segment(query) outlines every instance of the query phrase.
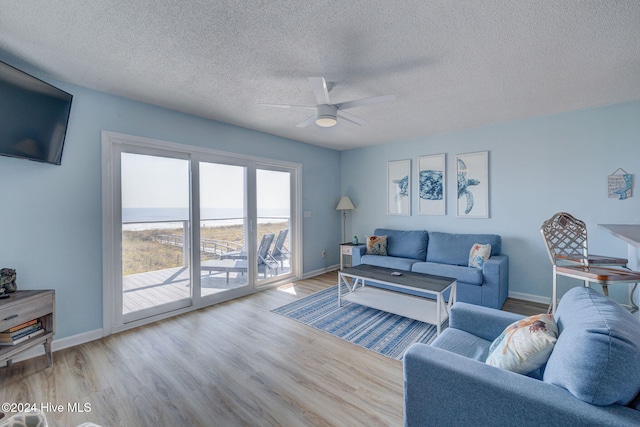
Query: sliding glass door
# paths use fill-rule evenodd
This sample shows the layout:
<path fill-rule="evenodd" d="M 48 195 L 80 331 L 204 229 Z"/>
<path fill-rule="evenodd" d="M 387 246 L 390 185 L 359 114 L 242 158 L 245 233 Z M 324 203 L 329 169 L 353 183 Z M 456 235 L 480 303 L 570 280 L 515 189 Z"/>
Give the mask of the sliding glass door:
<path fill-rule="evenodd" d="M 253 259 L 248 250 L 247 172 L 247 168 L 242 166 L 208 162 L 199 162 L 199 235 L 198 256 L 200 264 L 200 279 L 201 295 L 205 297 L 245 286 L 249 283 L 248 259 Z"/>
<path fill-rule="evenodd" d="M 135 326 L 172 315 L 251 293 L 259 286 L 273 285 L 298 276 L 300 269 L 300 212 L 299 165 L 213 152 L 208 150 L 105 132 L 103 136 L 103 174 L 104 268 L 105 334 Z"/>
<path fill-rule="evenodd" d="M 265 281 L 271 277 L 285 276 L 291 273 L 292 258 L 291 242 L 295 239 L 292 226 L 292 175 L 291 171 L 274 168 L 259 167 L 256 171 L 257 211 L 257 235 L 258 249 L 256 263 L 259 283 Z"/>
<path fill-rule="evenodd" d="M 188 306 L 191 302 L 190 236 L 191 232 L 189 209 L 190 203 L 190 180 L 189 161 L 185 159 L 156 155 L 123 152 L 120 159 L 121 205 L 121 272 L 122 286 L 121 299 L 122 315 L 124 319 L 135 319 Z"/>

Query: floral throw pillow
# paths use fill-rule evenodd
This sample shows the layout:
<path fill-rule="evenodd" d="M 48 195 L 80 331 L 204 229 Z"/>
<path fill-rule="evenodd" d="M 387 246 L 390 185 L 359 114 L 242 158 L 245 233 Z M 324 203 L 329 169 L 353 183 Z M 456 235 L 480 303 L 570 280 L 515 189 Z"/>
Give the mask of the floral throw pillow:
<path fill-rule="evenodd" d="M 486 363 L 503 369 L 522 374 L 526 374 L 543 366 L 547 361 L 557 340 L 558 334 L 558 329 L 552 314 L 539 314 L 522 319 L 509 325 L 499 337 L 495 339 L 490 347 Z"/>
<path fill-rule="evenodd" d="M 491 244 L 479 244 L 477 243 L 472 246 L 469 257 L 468 266 L 475 268 L 482 269 L 486 260 L 490 258 L 491 252 Z"/>
<path fill-rule="evenodd" d="M 382 236 L 367 236 L 366 249 L 366 254 L 371 255 L 376 255 L 387 256 L 387 236 L 386 235 Z"/>

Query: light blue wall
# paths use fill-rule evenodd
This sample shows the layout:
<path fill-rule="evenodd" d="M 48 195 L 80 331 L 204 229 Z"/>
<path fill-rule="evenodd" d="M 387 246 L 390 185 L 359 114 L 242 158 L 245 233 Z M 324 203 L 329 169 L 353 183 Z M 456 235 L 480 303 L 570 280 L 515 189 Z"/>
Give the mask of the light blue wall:
<path fill-rule="evenodd" d="M 510 256 L 510 291 L 537 296 L 551 297 L 551 266 L 546 254 L 539 231 L 542 222 L 558 211 L 566 211 L 585 221 L 588 227 L 590 252 L 627 257 L 626 244 L 596 228 L 599 223 L 640 223 L 640 191 L 637 183 L 640 178 L 640 101 L 619 105 L 520 121 L 420 138 L 343 152 L 342 159 L 342 193 L 350 196 L 357 208 L 352 214 L 351 230 L 362 239 L 377 227 L 393 227 L 401 229 L 426 229 L 431 231 L 496 233 L 503 236 L 503 252 Z M 456 199 L 455 154 L 489 150 L 490 182 L 490 219 L 462 219 L 455 216 Z M 447 216 L 426 216 L 417 214 L 416 160 L 419 155 L 447 154 Z M 386 161 L 412 159 L 412 216 L 404 217 L 386 215 Z M 607 179 L 619 167 L 634 175 L 634 197 L 626 200 L 608 199 L 607 194 Z M 626 301 L 626 285 L 610 288 L 611 295 L 622 302 Z M 561 293 L 577 282 L 568 280 L 560 283 Z"/>
<path fill-rule="evenodd" d="M 302 163 L 302 208 L 312 212 L 312 217 L 303 219 L 303 272 L 311 272 L 326 267 L 320 253 L 323 249 L 328 251 L 327 264 L 338 264 L 338 246 L 341 226 L 339 213 L 335 211 L 340 195 L 340 152 L 321 148 L 112 96 L 61 82 L 48 81 L 74 95 L 72 109 L 61 167 L 0 156 L 0 226 L 2 230 L 0 241 L 0 266 L 17 269 L 19 289 L 56 288 L 57 308 L 57 339 L 102 328 L 101 147 L 101 131 L 104 130 L 286 161 Z"/>

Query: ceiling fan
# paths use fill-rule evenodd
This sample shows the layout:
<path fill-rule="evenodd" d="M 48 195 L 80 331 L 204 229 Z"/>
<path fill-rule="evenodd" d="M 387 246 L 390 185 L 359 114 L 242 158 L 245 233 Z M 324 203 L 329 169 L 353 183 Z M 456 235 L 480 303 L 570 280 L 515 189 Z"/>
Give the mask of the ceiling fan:
<path fill-rule="evenodd" d="M 302 105 L 274 104 L 259 104 L 262 105 L 283 108 L 297 108 L 316 109 L 315 113 L 295 126 L 298 127 L 304 127 L 314 122 L 319 126 L 324 127 L 331 127 L 336 125 L 338 117 L 360 126 L 367 122 L 363 119 L 346 112 L 345 110 L 351 109 L 371 104 L 392 101 L 396 99 L 395 95 L 388 95 L 365 98 L 334 104 L 330 102 L 328 85 L 324 77 L 309 77 L 310 82 L 318 104 L 314 106 Z"/>

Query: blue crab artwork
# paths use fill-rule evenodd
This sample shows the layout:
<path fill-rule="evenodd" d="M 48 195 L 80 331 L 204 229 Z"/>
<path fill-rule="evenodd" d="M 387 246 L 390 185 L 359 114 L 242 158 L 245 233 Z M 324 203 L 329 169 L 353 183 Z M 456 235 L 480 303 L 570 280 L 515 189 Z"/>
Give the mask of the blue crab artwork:
<path fill-rule="evenodd" d="M 443 200 L 443 172 L 434 170 L 421 170 L 419 174 L 420 198 L 426 200 Z"/>
<path fill-rule="evenodd" d="M 401 197 L 408 197 L 408 181 L 409 177 L 408 176 L 404 176 L 404 177 L 398 180 L 393 180 L 392 182 L 398 185 L 399 189 L 399 192 L 395 195 L 395 199 L 397 200 Z"/>
<path fill-rule="evenodd" d="M 457 160 L 458 168 L 457 178 L 458 190 L 458 199 L 466 195 L 466 203 L 465 214 L 467 214 L 472 210 L 474 205 L 474 201 L 473 194 L 470 192 L 468 187 L 480 184 L 480 181 L 476 179 L 466 179 L 467 167 L 465 163 L 460 159 Z"/>

